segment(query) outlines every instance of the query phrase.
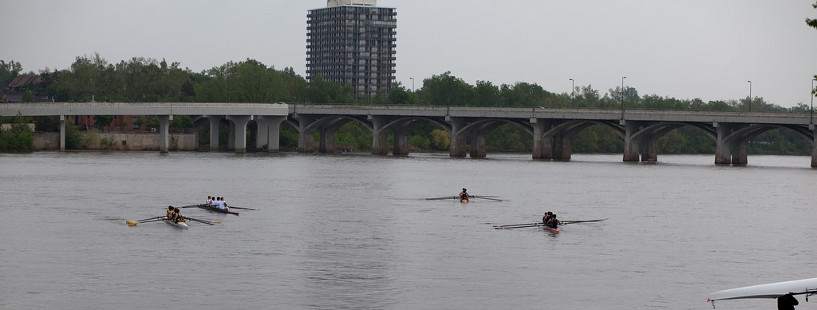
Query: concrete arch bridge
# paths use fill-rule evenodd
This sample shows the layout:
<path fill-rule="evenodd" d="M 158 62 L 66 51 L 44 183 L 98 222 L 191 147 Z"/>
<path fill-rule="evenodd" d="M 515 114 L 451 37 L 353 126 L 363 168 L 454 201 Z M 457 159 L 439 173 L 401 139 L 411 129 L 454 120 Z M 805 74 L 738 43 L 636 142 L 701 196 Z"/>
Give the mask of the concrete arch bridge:
<path fill-rule="evenodd" d="M 812 144 L 812 167 L 817 167 L 817 149 L 815 142 L 815 126 L 810 115 L 783 113 L 670 111 L 558 109 L 523 108 L 399 106 L 289 105 L 289 115 L 287 122 L 299 131 L 299 152 L 315 152 L 313 134 L 319 133 L 318 152 L 332 152 L 336 150 L 333 133 L 348 122 L 358 122 L 373 132 L 372 154 L 404 156 L 409 152 L 408 137 L 413 127 L 424 121 L 436 124 L 451 134 L 450 157 L 486 158 L 486 135 L 497 127 L 507 124 L 514 124 L 533 136 L 532 159 L 571 160 L 571 140 L 576 134 L 593 125 L 599 124 L 608 127 L 624 140 L 623 162 L 657 162 L 656 141 L 671 131 L 683 127 L 692 127 L 702 132 L 716 143 L 715 165 L 747 165 L 747 144 L 755 137 L 770 130 L 781 128 L 793 131 Z M 389 147 L 387 140 L 389 134 L 393 135 L 393 144 Z M 471 142 L 470 147 L 465 143 L 469 137 Z"/>
<path fill-rule="evenodd" d="M 811 167 L 817 167 L 817 151 L 813 118 L 807 114 L 742 112 L 718 112 L 558 109 L 523 108 L 397 106 L 251 104 L 245 103 L 24 103 L 20 104 L 0 104 L 0 116 L 60 116 L 60 148 L 65 149 L 65 117 L 73 115 L 156 115 L 160 122 L 160 151 L 168 152 L 169 122 L 174 115 L 190 115 L 199 126 L 206 122 L 210 124 L 210 149 L 218 150 L 218 125 L 222 123 L 230 127 L 229 149 L 242 153 L 247 151 L 247 132 L 251 134 L 250 148 L 278 152 L 281 122 L 287 122 L 297 129 L 299 136 L 299 152 L 314 152 L 314 134 L 319 132 L 318 152 L 334 152 L 336 148 L 334 140 L 334 132 L 348 122 L 358 122 L 373 132 L 372 154 L 403 156 L 409 154 L 408 136 L 412 128 L 423 122 L 432 122 L 451 134 L 450 157 L 486 158 L 486 134 L 505 124 L 512 124 L 533 135 L 532 159 L 571 160 L 571 140 L 576 134 L 593 125 L 600 124 L 611 129 L 624 140 L 623 161 L 657 161 L 656 140 L 673 130 L 687 126 L 699 130 L 716 143 L 715 165 L 747 165 L 747 144 L 753 138 L 769 130 L 780 128 L 793 131 L 813 145 Z M 391 133 L 394 143 L 389 147 L 387 138 Z"/>

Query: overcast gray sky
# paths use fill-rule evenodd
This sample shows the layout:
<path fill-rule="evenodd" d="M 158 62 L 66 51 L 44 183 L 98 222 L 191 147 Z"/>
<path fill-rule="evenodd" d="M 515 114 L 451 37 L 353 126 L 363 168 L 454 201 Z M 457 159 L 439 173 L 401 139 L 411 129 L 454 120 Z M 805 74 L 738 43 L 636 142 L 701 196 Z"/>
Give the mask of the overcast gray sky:
<path fill-rule="evenodd" d="M 572 77 L 578 86 L 591 85 L 603 94 L 622 83 L 637 89 L 641 95 L 651 94 L 682 99 L 724 100 L 745 98 L 750 94 L 748 80 L 752 80 L 752 95 L 763 97 L 768 102 L 789 108 L 799 103 L 810 104 L 811 79 L 817 72 L 817 29 L 806 27 L 804 19 L 817 17 L 814 0 L 519 0 L 507 1 L 483 0 L 378 0 L 378 6 L 397 8 L 397 81 L 410 88 L 414 77 L 416 89 L 421 87 L 422 80 L 447 71 L 473 85 L 479 79 L 497 84 L 536 83 L 553 92 L 569 94 Z M 26 71 L 69 68 L 77 56 L 99 54 L 111 63 L 140 56 L 175 62 L 198 72 L 227 63 L 251 58 L 278 69 L 292 66 L 299 75 L 305 75 L 306 11 L 326 6 L 326 0 L 69 0 L 0 0 L 0 59 L 20 61 Z"/>

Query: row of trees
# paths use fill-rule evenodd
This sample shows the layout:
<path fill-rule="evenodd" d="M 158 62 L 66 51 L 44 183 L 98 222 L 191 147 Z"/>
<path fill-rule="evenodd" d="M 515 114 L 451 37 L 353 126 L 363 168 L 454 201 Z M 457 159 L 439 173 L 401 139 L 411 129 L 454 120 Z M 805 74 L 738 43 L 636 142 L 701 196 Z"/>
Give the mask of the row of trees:
<path fill-rule="evenodd" d="M 761 97 L 705 102 L 699 99 L 679 99 L 654 95 L 641 96 L 635 88 L 630 87 L 609 89 L 604 95 L 590 85 L 577 87 L 572 94 L 549 92 L 539 85 L 524 82 L 496 85 L 488 81 L 478 81 L 473 85 L 447 72 L 424 79 L 422 88 L 412 92 L 399 84 L 387 92 L 382 92 L 371 98 L 356 98 L 352 88 L 315 77 L 311 85 L 291 68 L 278 70 L 252 59 L 239 62 L 231 62 L 197 73 L 181 67 L 180 63 L 137 57 L 113 65 L 96 53 L 93 57 L 78 57 L 68 70 L 40 71 L 41 82 L 25 90 L 39 96 L 48 96 L 59 102 L 109 101 L 114 102 L 241 102 L 264 103 L 283 102 L 300 104 L 309 103 L 467 106 L 620 109 L 622 104 L 627 109 L 717 111 L 751 111 L 809 113 L 809 107 L 801 103 L 791 109 L 768 103 Z M 574 139 L 573 150 L 579 152 L 621 152 L 623 147 L 619 137 L 601 126 L 587 129 Z M 677 130 L 659 143 L 659 151 L 675 153 L 713 152 L 715 145 L 693 130 Z M 487 139 L 489 151 L 530 151 L 532 140 L 528 135 L 510 124 L 493 131 Z M 435 127 L 429 124 L 415 129 L 409 140 L 414 148 L 425 150 L 444 150 L 448 147 L 445 140 L 432 133 Z M 337 132 L 337 143 L 366 150 L 371 145 L 371 134 L 357 124 L 349 124 Z M 768 144 L 762 144 L 764 151 L 786 154 L 795 153 L 809 153 L 808 143 L 791 133 L 774 131 L 757 138 L 771 141 L 771 135 L 784 137 L 787 146 L 768 151 Z M 9 81 L 21 73 L 21 63 L 0 61 L 0 81 Z M 282 147 L 294 147 L 298 138 L 293 130 L 287 130 L 282 137 Z M 186 121 L 172 126 L 192 126 L 192 121 Z M 757 151 L 750 144 L 750 152 Z M 101 116 L 100 124 L 107 120 Z"/>
<path fill-rule="evenodd" d="M 252 59 L 239 62 L 231 62 L 197 73 L 180 67 L 180 63 L 139 57 L 113 64 L 96 54 L 91 57 L 86 56 L 78 57 L 68 70 L 40 71 L 41 83 L 27 87 L 37 96 L 48 96 L 59 102 L 107 101 L 112 102 L 241 102 L 264 103 L 282 102 L 293 103 L 370 104 L 505 107 L 585 108 L 608 109 L 620 109 L 622 101 L 626 109 L 716 111 L 748 111 L 804 113 L 809 111 L 808 105 L 801 103 L 791 109 L 768 103 L 761 97 L 705 102 L 700 99 L 679 99 L 657 95 L 640 96 L 635 87 L 611 88 L 603 95 L 591 85 L 576 87 L 572 93 L 553 93 L 536 84 L 524 82 L 496 85 L 488 81 L 478 81 L 473 85 L 447 72 L 424 79 L 422 88 L 412 92 L 399 83 L 387 92 L 383 91 L 373 98 L 356 98 L 352 87 L 326 81 L 317 76 L 310 85 L 290 67 L 278 70 Z M 21 63 L 0 61 L 0 81 L 8 82 L 21 73 Z"/>

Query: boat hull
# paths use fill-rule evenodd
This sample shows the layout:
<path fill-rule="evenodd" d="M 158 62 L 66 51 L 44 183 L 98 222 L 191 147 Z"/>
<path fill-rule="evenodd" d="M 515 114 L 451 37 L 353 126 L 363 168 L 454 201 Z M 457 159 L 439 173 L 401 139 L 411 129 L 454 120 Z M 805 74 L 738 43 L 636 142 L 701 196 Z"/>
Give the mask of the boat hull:
<path fill-rule="evenodd" d="M 172 226 L 182 229 L 188 229 L 189 227 L 186 222 L 176 222 L 171 220 L 165 219 L 163 221 Z"/>
<path fill-rule="evenodd" d="M 743 287 L 715 292 L 709 295 L 708 301 L 735 299 L 760 298 L 775 298 L 789 294 L 804 294 L 817 291 L 817 278 L 806 279 L 773 283 Z"/>
<path fill-rule="evenodd" d="M 239 215 L 239 213 L 214 207 L 204 204 L 199 204 L 198 207 L 204 209 L 215 212 L 228 214 Z"/>

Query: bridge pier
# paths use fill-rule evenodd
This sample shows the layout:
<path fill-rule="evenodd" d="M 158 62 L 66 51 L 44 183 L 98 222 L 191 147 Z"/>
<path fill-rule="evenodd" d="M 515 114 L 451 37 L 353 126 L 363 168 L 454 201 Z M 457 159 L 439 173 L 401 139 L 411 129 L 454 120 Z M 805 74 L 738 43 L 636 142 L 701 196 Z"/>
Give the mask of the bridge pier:
<path fill-rule="evenodd" d="M 252 115 L 229 115 L 226 119 L 232 121 L 231 128 L 231 142 L 230 144 L 234 146 L 234 151 L 237 153 L 247 153 L 246 144 L 246 135 L 247 125 L 252 118 Z"/>
<path fill-rule="evenodd" d="M 256 147 L 260 149 L 266 145 L 268 153 L 278 153 L 280 149 L 280 124 L 287 118 L 284 116 L 257 116 L 256 121 L 258 124 L 258 132 L 256 144 Z"/>
<path fill-rule="evenodd" d="M 639 144 L 635 136 L 639 128 L 639 124 L 635 122 L 629 122 L 621 119 L 620 124 L 624 125 L 625 129 L 624 152 L 623 157 L 623 161 L 628 162 L 639 162 Z"/>
<path fill-rule="evenodd" d="M 817 168 L 817 130 L 814 124 L 809 124 L 809 130 L 811 133 L 811 139 L 810 141 L 812 145 L 811 166 L 813 168 Z"/>
<path fill-rule="evenodd" d="M 465 133 L 460 132 L 461 129 L 466 126 L 466 120 L 459 118 L 450 118 L 451 123 L 452 125 L 451 134 L 450 157 L 461 158 L 466 158 L 466 146 L 467 142 L 466 140 Z"/>
<path fill-rule="evenodd" d="M 657 162 L 657 154 L 656 141 L 654 137 L 652 137 L 646 141 L 642 141 L 646 146 L 641 154 L 641 161 L 644 162 L 653 162 L 651 163 Z"/>
<path fill-rule="evenodd" d="M 299 131 L 298 146 L 298 152 L 303 153 L 314 153 L 314 141 L 313 132 L 309 130 L 309 125 L 316 120 L 314 116 L 303 115 L 297 114 Z"/>
<path fill-rule="evenodd" d="M 320 140 L 319 145 L 318 152 L 323 153 L 335 153 L 336 149 L 335 134 L 336 128 L 333 126 L 327 126 L 319 128 L 319 132 Z"/>
<path fill-rule="evenodd" d="M 169 153 L 169 123 L 172 119 L 172 115 L 157 115 L 160 125 L 160 139 L 159 145 L 160 153 Z"/>
<path fill-rule="evenodd" d="M 747 141 L 741 140 L 733 147 L 732 156 L 732 166 L 745 166 L 748 164 L 747 145 Z"/>
<path fill-rule="evenodd" d="M 388 155 L 388 145 L 387 134 L 383 128 L 388 124 L 389 118 L 385 117 L 377 116 L 372 116 L 370 115 L 366 117 L 372 122 L 373 127 L 372 131 L 373 135 L 372 148 L 372 155 Z"/>
<path fill-rule="evenodd" d="M 409 144 L 408 139 L 410 131 L 410 128 L 400 126 L 393 130 L 393 143 L 392 152 L 393 156 L 407 156 L 409 153 Z M 405 123 L 410 123 L 409 121 Z"/>
<path fill-rule="evenodd" d="M 571 140 L 565 133 L 563 130 L 559 134 L 555 135 L 551 138 L 552 148 L 552 159 L 559 161 L 570 161 L 572 155 Z"/>
<path fill-rule="evenodd" d="M 475 130 L 477 129 L 471 131 L 470 158 L 487 158 L 486 146 L 486 142 L 485 133 L 481 130 Z"/>
<path fill-rule="evenodd" d="M 210 128 L 209 143 L 209 151 L 219 151 L 219 128 L 220 124 L 221 116 L 207 115 L 209 116 L 205 116 L 209 121 Z"/>
<path fill-rule="evenodd" d="M 60 123 L 60 132 L 59 130 L 60 135 L 59 140 L 60 138 L 59 145 L 60 151 L 65 151 L 66 145 L 65 147 L 66 141 L 66 120 L 65 115 L 60 115 L 60 119 L 59 117 Z"/>
<path fill-rule="evenodd" d="M 747 147 L 747 138 L 743 135 L 736 135 L 735 132 L 750 126 L 745 124 L 716 123 L 712 124 L 716 128 L 717 136 L 715 165 L 730 165 L 744 166 L 748 164 Z"/>
<path fill-rule="evenodd" d="M 532 159 L 550 159 L 545 156 L 545 142 L 544 133 L 547 128 L 546 122 L 542 121 L 532 118 L 531 123 L 533 130 L 533 134 Z"/>

